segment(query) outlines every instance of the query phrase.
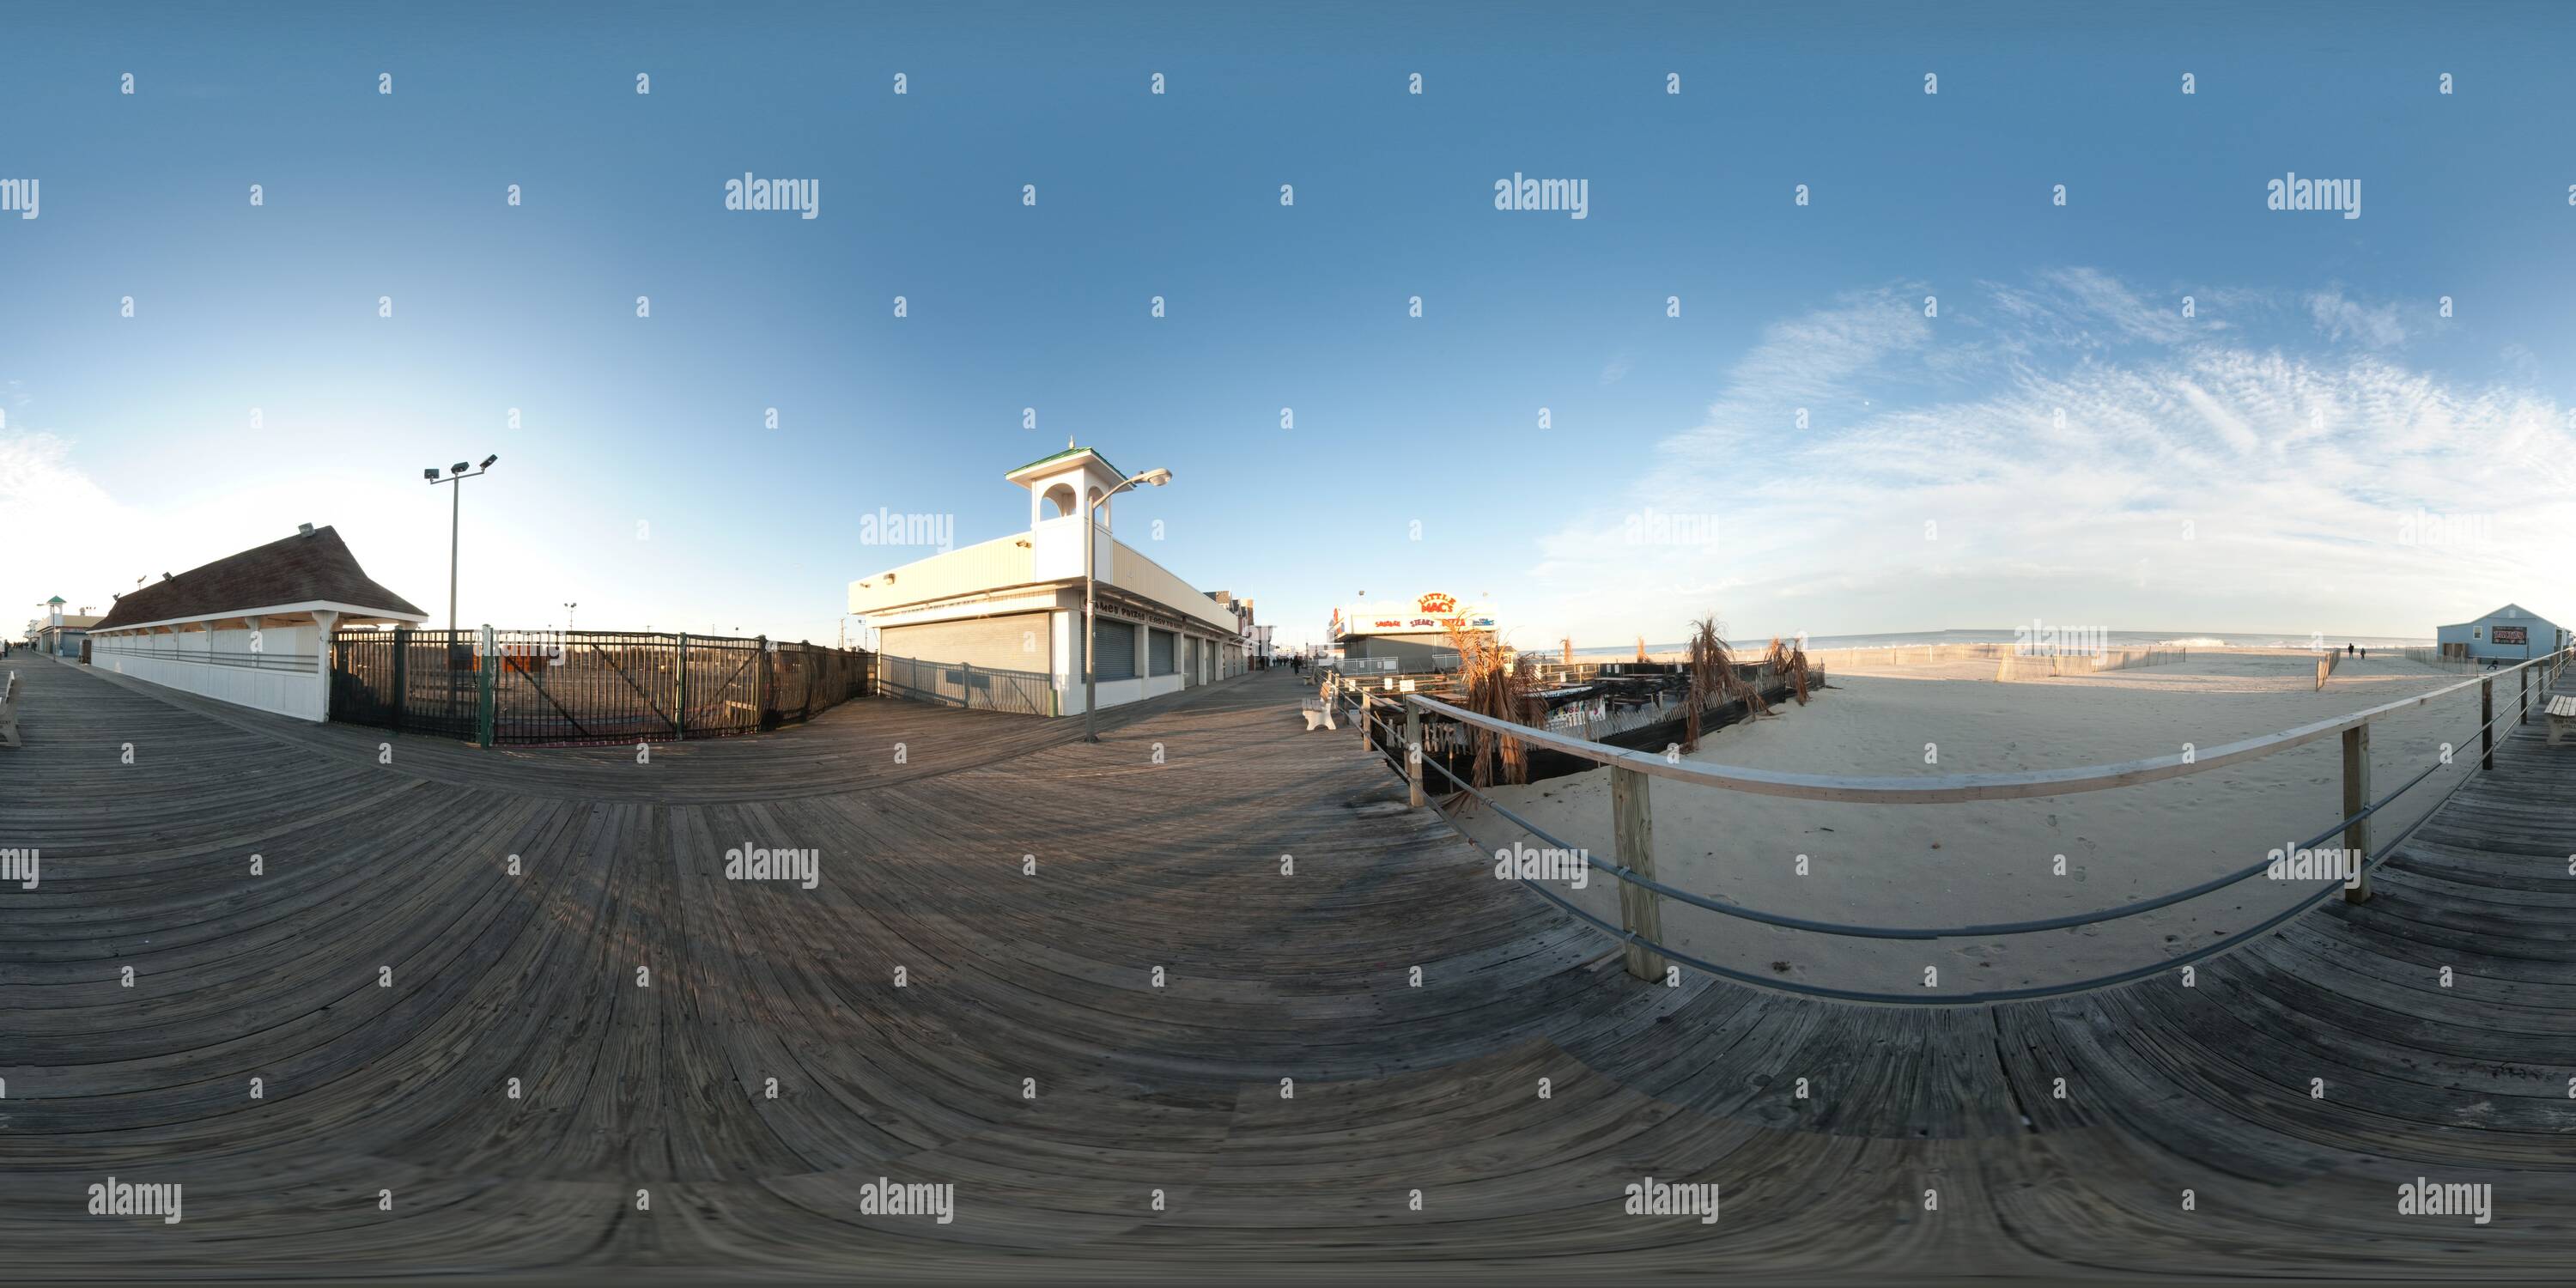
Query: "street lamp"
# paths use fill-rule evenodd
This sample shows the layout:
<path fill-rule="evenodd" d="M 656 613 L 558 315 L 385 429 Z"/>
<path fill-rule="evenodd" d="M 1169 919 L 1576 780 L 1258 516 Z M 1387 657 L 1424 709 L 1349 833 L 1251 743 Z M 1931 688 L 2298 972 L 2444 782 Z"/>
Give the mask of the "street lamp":
<path fill-rule="evenodd" d="M 563 605 L 567 611 L 565 632 L 568 636 L 572 632 L 573 613 L 577 606 L 577 602 L 567 602 Z"/>
<path fill-rule="evenodd" d="M 1085 630 L 1083 653 L 1085 689 L 1084 741 L 1095 744 L 1099 741 L 1094 730 L 1094 713 L 1096 705 L 1096 670 L 1095 665 L 1096 625 L 1094 533 L 1096 508 L 1124 490 L 1142 484 L 1160 487 L 1172 481 L 1172 471 L 1157 468 L 1127 479 L 1085 505 L 1082 550 L 1085 578 L 1084 606 Z"/>
<path fill-rule="evenodd" d="M 458 534 L 461 517 L 461 481 L 487 472 L 497 459 L 495 454 L 486 457 L 470 474 L 468 462 L 457 462 L 450 467 L 448 477 L 442 477 L 436 467 L 424 468 L 424 477 L 431 484 L 455 484 L 457 488 L 452 506 L 450 631 L 461 630 L 457 617 L 457 580 Z"/>

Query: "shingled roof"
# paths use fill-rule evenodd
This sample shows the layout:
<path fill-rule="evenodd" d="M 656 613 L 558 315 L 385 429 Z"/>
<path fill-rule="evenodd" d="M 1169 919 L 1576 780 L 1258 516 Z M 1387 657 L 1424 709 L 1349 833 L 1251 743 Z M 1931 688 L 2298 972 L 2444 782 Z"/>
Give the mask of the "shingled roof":
<path fill-rule="evenodd" d="M 337 605 L 375 616 L 425 618 L 420 609 L 368 577 L 333 527 L 326 526 L 235 554 L 123 595 L 95 629 L 106 630 L 137 624 L 234 615 L 255 609 L 314 603 Z"/>

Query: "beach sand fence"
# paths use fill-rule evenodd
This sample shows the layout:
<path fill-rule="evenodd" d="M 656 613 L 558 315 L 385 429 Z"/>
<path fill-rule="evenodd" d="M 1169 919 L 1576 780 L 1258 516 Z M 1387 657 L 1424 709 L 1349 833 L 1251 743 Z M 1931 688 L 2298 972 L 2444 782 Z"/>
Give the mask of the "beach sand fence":
<path fill-rule="evenodd" d="M 2339 664 L 2342 657 L 2341 653 L 2329 650 L 2317 659 L 2315 675 L 2315 689 L 2321 691 L 2325 687 L 2330 676 Z"/>
<path fill-rule="evenodd" d="M 2402 649 L 2403 654 L 2407 659 L 2440 669 L 2462 672 L 2476 671 L 2482 665 L 2478 660 L 2462 654 L 2447 653 L 2443 646 L 2409 646 Z"/>
<path fill-rule="evenodd" d="M 2011 655 L 2016 645 L 2004 642 L 1811 649 L 1805 652 L 1811 664 L 1844 668 L 1930 666 L 1959 661 L 1999 658 Z"/>
<path fill-rule="evenodd" d="M 2189 649 L 2168 647 L 2109 649 L 2100 653 L 2017 654 L 2007 651 L 2000 658 L 1995 679 L 2000 682 L 2064 676 L 2076 676 L 2181 662 L 2188 659 Z"/>

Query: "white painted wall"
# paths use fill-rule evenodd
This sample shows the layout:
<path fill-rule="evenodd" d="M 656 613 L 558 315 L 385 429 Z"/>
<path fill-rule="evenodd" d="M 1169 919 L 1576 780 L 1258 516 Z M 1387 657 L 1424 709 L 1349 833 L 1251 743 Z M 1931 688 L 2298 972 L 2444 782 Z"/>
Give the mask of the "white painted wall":
<path fill-rule="evenodd" d="M 189 693 L 314 722 L 327 720 L 327 674 L 319 626 L 307 624 L 266 627 L 261 633 L 258 666 L 244 656 L 252 653 L 251 631 L 241 628 L 132 635 L 94 635 L 91 642 L 93 667 Z"/>

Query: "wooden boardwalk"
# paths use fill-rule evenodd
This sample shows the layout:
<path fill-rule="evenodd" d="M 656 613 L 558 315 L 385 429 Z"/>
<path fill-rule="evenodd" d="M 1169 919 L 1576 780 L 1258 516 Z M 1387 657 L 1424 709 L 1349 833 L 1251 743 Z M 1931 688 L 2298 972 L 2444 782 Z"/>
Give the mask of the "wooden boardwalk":
<path fill-rule="evenodd" d="M 39 887 L 0 886 L 0 1234 L 11 1278 L 474 1275 L 515 1279 L 1310 1277 L 1349 1270 L 1472 1280 L 1723 1271 L 1815 1281 L 1980 1275 L 2565 1278 L 2576 1255 L 2576 749 L 2546 750 L 2535 719 L 2378 875 L 2375 901 L 2327 905 L 2197 974 L 2042 1003 L 1947 1011 L 1835 1005 L 1695 980 L 1669 991 L 1628 980 L 1612 943 L 1508 883 L 1343 733 L 1304 733 L 1290 679 L 1262 674 L 1117 712 L 1097 747 L 1071 723 L 862 700 L 776 736 L 630 749 L 494 751 L 221 708 L 38 659 L 12 659 L 24 682 L 23 750 L 0 752 L 0 846 L 41 850 Z M 1645 1178 L 1722 1184 L 1722 1220 L 1624 1215 L 1622 1187 Z M 2494 1221 L 2397 1215 L 2396 1186 L 2415 1179 L 2493 1184 Z M 859 1189 L 878 1178 L 955 1185 L 954 1220 L 861 1214 Z M 725 880 L 725 850 L 745 843 L 819 851 L 817 885 Z M 84 1215 L 89 1184 L 182 1182 L 185 1219 Z"/>

